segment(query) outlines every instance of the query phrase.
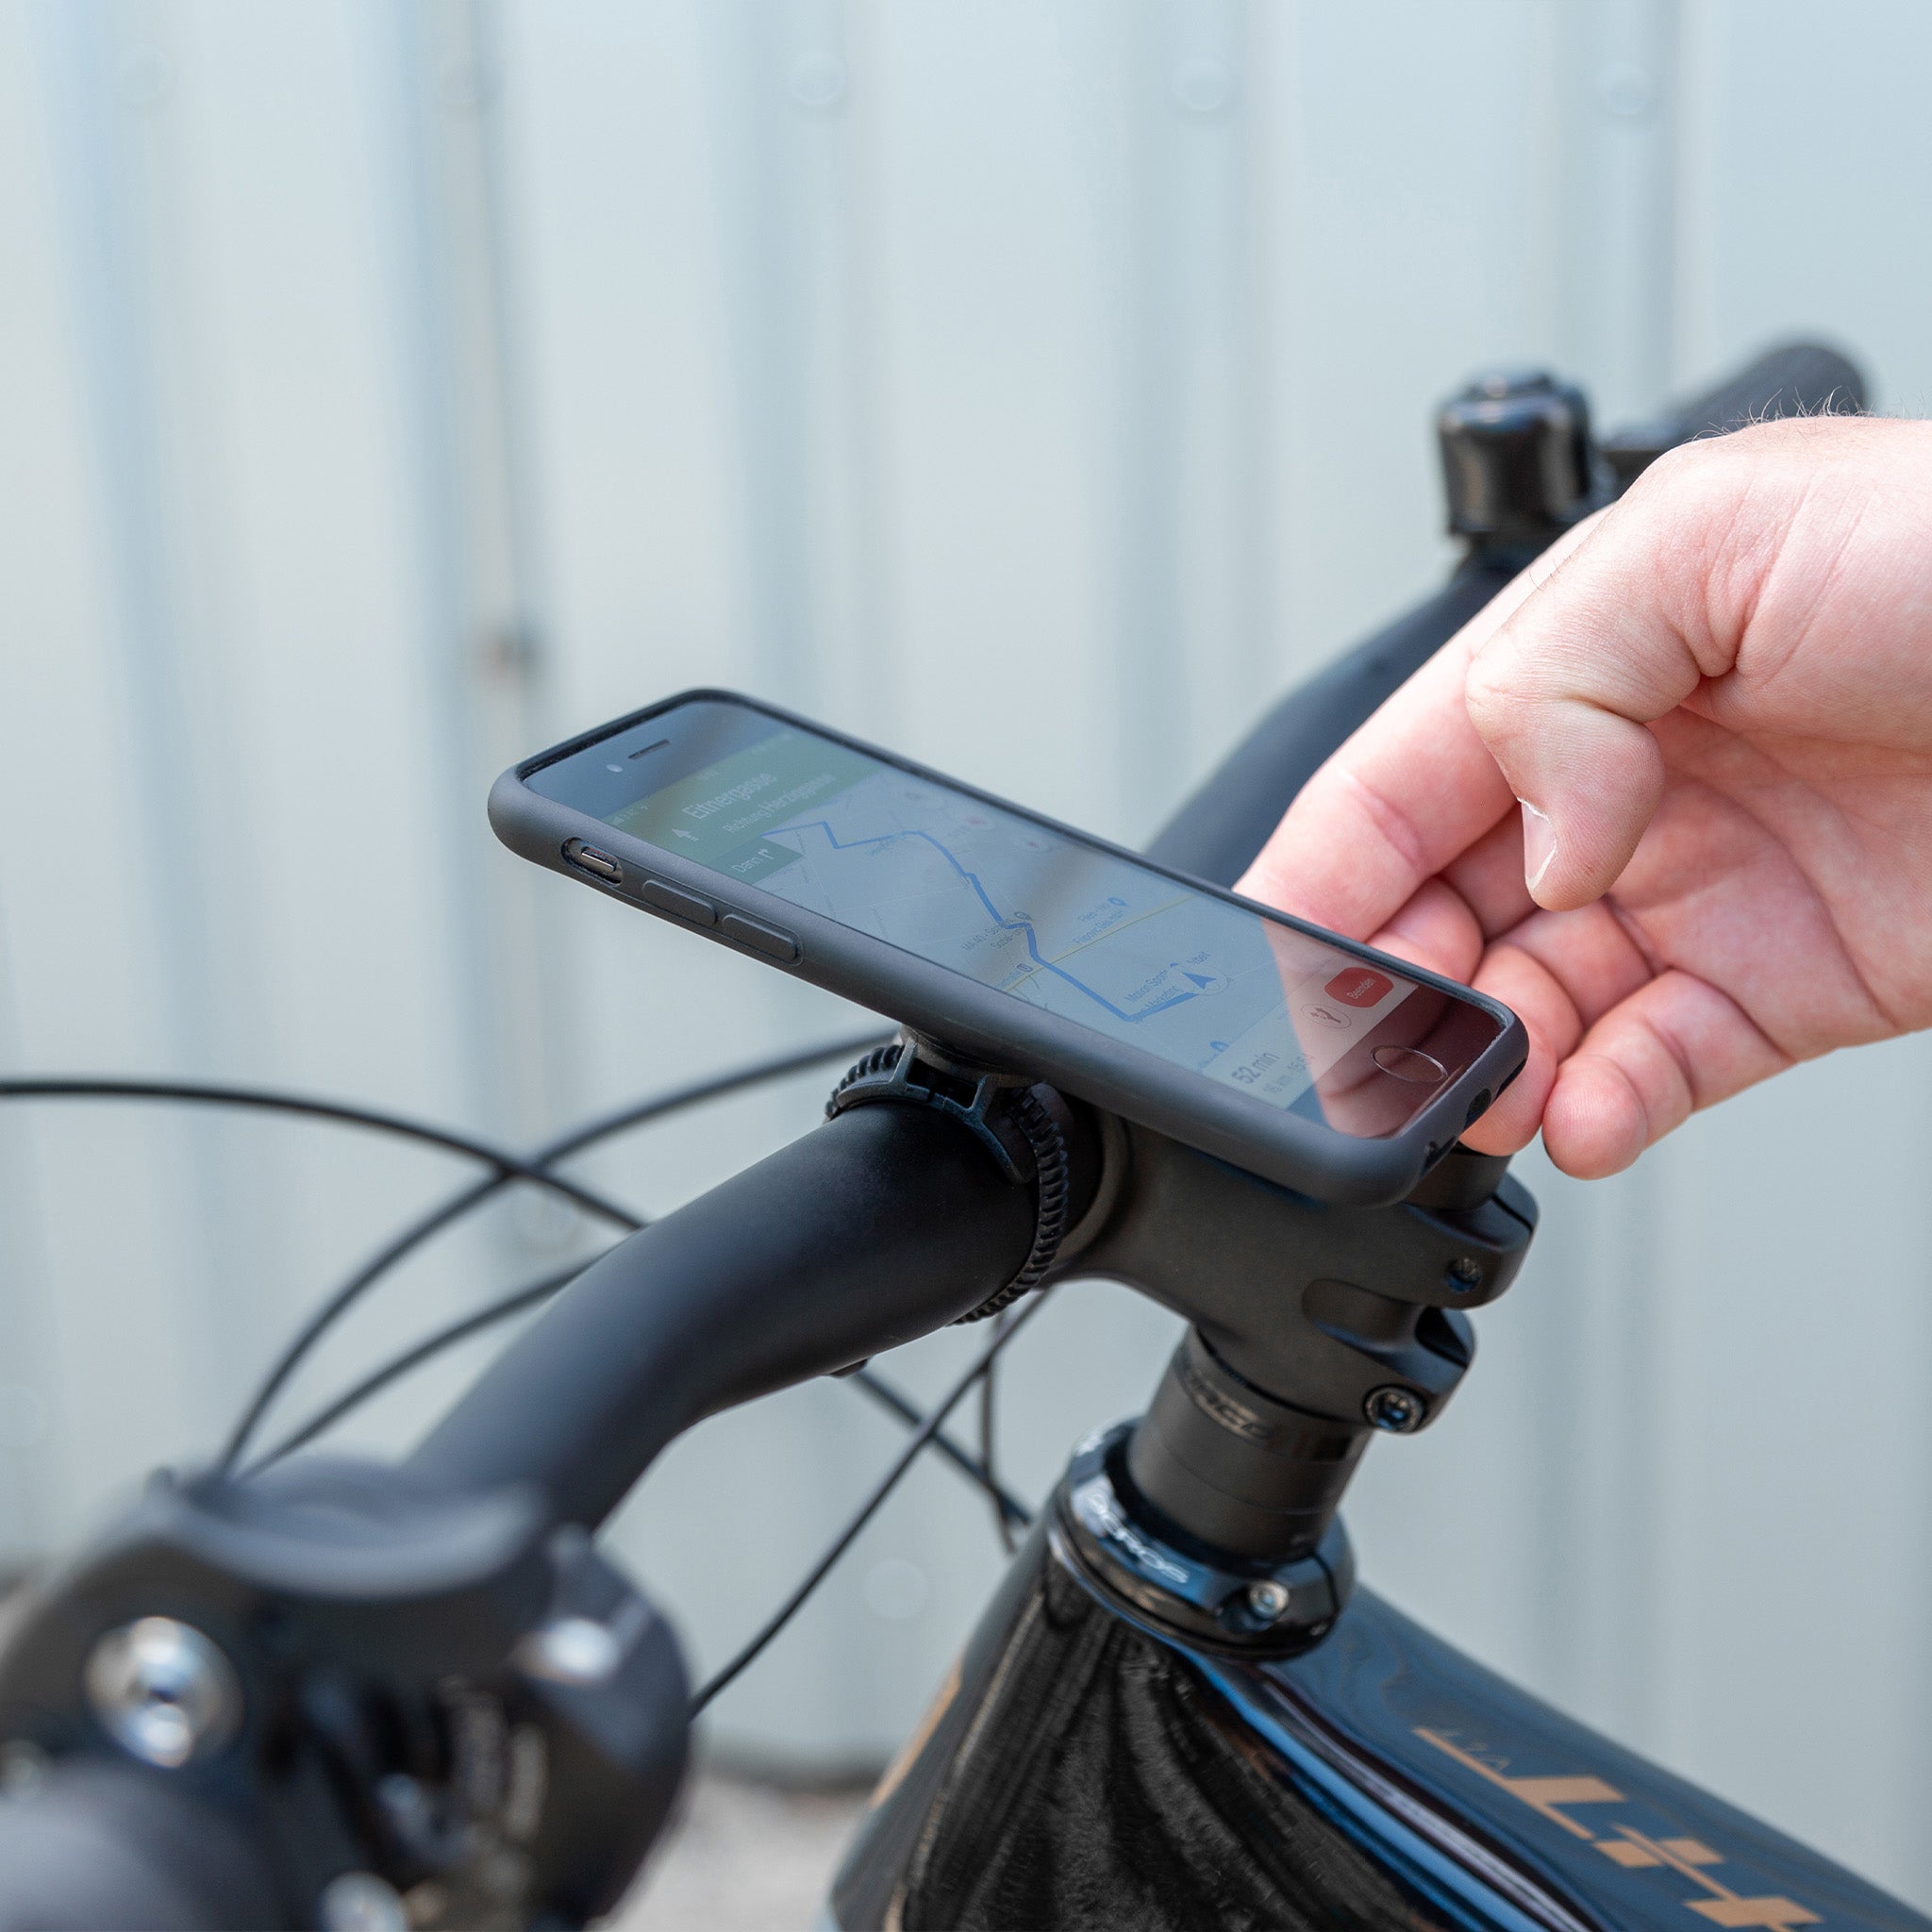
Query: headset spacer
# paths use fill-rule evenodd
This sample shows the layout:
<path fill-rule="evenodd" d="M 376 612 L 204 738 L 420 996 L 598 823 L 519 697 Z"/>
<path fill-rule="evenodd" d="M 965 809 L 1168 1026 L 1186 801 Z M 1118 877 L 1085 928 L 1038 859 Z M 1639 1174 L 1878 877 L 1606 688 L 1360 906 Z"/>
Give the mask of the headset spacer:
<path fill-rule="evenodd" d="M 827 1119 L 857 1106 L 888 1102 L 923 1106 L 957 1118 L 985 1145 L 1010 1182 L 1035 1188 L 1036 1225 L 1029 1257 L 1009 1283 L 957 1321 L 967 1324 L 995 1315 L 1038 1285 L 1051 1272 L 1067 1231 L 1071 1170 L 1068 1143 L 1058 1112 L 1064 1105 L 1051 1088 L 958 1060 L 914 1037 L 906 1035 L 866 1054 L 842 1076 L 825 1105 Z"/>

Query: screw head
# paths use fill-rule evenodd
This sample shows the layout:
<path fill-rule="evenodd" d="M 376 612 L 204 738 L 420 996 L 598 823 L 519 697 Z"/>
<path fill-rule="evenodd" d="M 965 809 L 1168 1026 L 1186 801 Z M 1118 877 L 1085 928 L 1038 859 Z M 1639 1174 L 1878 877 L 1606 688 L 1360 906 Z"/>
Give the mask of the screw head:
<path fill-rule="evenodd" d="M 219 1648 L 198 1629 L 171 1618 L 150 1615 L 108 1632 L 94 1644 L 83 1674 L 87 1697 L 97 1720 L 129 1755 L 160 1768 L 175 1769 L 217 1751 L 239 1727 L 242 1706 L 242 1689 L 232 1666 Z"/>
<path fill-rule="evenodd" d="M 1262 1622 L 1274 1623 L 1286 1613 L 1291 1604 L 1291 1593 L 1287 1587 L 1275 1580 L 1259 1580 L 1249 1585 L 1244 1594 L 1245 1604 L 1250 1613 Z"/>
<path fill-rule="evenodd" d="M 529 1674 L 560 1683 L 583 1686 L 602 1683 L 614 1674 L 623 1657 L 623 1644 L 608 1625 L 581 1616 L 565 1616 L 552 1620 L 529 1635 L 518 1648 L 517 1659 Z"/>
<path fill-rule="evenodd" d="M 1482 1281 L 1482 1271 L 1479 1263 L 1473 1257 L 1461 1257 L 1451 1262 L 1445 1271 L 1446 1285 L 1455 1292 L 1465 1293 L 1472 1291 L 1480 1286 Z"/>
<path fill-rule="evenodd" d="M 408 1932 L 408 1913 L 399 1893 L 381 1877 L 365 1870 L 341 1873 L 328 1882 L 320 1898 L 318 1919 L 325 1932 Z"/>
<path fill-rule="evenodd" d="M 1424 1403 L 1415 1391 L 1399 1386 L 1388 1385 L 1371 1391 L 1364 1401 L 1364 1414 L 1373 1425 L 1392 1433 L 1410 1433 L 1420 1426 L 1426 1413 Z"/>

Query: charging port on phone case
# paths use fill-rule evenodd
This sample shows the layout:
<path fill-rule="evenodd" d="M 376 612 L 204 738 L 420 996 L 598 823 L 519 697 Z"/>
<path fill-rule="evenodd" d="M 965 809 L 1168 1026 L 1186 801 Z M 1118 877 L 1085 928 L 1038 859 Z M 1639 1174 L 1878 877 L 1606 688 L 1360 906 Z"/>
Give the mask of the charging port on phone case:
<path fill-rule="evenodd" d="M 564 843 L 564 856 L 573 865 L 612 884 L 621 884 L 623 879 L 622 868 L 616 858 L 600 849 L 575 839 Z"/>

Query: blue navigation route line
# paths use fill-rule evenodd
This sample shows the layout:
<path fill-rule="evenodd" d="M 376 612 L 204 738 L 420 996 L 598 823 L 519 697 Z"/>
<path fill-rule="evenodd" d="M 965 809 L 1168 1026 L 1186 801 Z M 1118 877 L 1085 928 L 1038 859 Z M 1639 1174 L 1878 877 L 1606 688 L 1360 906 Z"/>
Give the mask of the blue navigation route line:
<path fill-rule="evenodd" d="M 923 829 L 903 830 L 848 841 L 841 841 L 826 821 L 819 820 L 781 828 L 778 832 L 766 834 L 767 839 L 811 829 L 823 830 L 834 850 L 841 851 L 889 843 L 907 839 L 921 839 L 933 847 L 972 889 L 991 918 L 1005 931 L 1023 933 L 1029 957 L 1041 970 L 1058 976 L 1126 1024 L 1137 1024 L 1172 1008 L 1202 996 L 1196 991 L 1177 992 L 1138 1013 L 1126 1011 L 1040 952 L 1035 929 L 1029 921 L 1004 916 L 993 903 L 978 877 L 964 866 L 943 843 Z"/>

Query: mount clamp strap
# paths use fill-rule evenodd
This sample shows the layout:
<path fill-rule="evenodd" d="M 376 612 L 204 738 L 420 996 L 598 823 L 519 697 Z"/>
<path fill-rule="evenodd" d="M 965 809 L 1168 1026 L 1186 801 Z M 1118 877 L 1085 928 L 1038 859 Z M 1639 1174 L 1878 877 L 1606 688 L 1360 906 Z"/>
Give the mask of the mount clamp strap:
<path fill-rule="evenodd" d="M 996 1314 L 1041 1283 L 1052 1270 L 1068 1228 L 1071 1162 L 1062 1119 L 1066 1104 L 1051 1087 L 958 1060 L 942 1049 L 908 1033 L 897 1041 L 868 1053 L 844 1074 L 824 1105 L 827 1119 L 858 1105 L 892 1102 L 926 1107 L 960 1121 L 985 1146 L 1010 1183 L 1036 1189 L 1035 1236 L 1025 1262 L 1008 1284 L 957 1321 L 969 1324 Z"/>

